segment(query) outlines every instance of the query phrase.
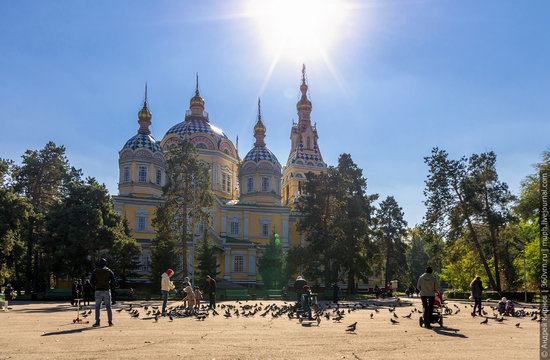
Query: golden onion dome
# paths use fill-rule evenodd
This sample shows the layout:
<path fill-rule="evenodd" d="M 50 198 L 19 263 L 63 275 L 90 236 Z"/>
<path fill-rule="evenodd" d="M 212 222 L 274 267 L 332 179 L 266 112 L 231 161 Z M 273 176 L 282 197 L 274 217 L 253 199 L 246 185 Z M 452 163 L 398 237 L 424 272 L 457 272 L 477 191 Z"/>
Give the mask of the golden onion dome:
<path fill-rule="evenodd" d="M 199 106 L 204 107 L 205 102 L 203 98 L 201 97 L 199 91 L 198 93 L 198 89 L 195 94 L 196 95 L 192 97 L 190 101 L 190 107 Z"/>
<path fill-rule="evenodd" d="M 150 119 L 152 118 L 152 114 L 149 110 L 147 104 L 147 102 L 144 102 L 144 104 L 142 108 L 138 113 L 138 118 L 141 119 Z"/>

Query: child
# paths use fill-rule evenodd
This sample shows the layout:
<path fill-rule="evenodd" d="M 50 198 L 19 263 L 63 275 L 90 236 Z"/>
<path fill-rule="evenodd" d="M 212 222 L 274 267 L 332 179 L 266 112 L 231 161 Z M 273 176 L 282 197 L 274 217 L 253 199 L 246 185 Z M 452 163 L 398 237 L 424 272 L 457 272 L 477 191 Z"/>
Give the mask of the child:
<path fill-rule="evenodd" d="M 512 301 L 511 300 L 507 300 L 506 302 L 505 313 L 506 316 L 515 316 L 515 307 Z"/>
<path fill-rule="evenodd" d="M 183 300 L 185 306 L 185 302 L 187 302 L 187 307 L 188 309 L 192 309 L 195 302 L 195 296 L 193 290 L 193 288 L 189 282 L 188 282 L 185 287 L 184 289 L 185 297 Z"/>
<path fill-rule="evenodd" d="M 198 286 L 196 286 L 194 290 L 195 300 L 195 308 L 198 310 L 200 307 L 200 303 L 203 298 L 203 295 Z"/>
<path fill-rule="evenodd" d="M 501 315 L 505 313 L 506 309 L 506 305 L 507 301 L 506 297 L 503 297 L 499 303 L 498 304 L 498 313 Z"/>

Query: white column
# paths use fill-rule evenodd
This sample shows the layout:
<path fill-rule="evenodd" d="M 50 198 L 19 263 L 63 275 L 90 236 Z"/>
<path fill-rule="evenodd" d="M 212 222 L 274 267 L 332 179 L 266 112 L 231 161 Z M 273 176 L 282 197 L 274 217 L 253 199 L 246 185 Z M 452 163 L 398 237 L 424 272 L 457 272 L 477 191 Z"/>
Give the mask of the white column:
<path fill-rule="evenodd" d="M 249 236 L 249 211 L 244 211 L 244 224 L 243 228 L 244 240 L 248 240 Z"/>
<path fill-rule="evenodd" d="M 227 232 L 226 216 L 226 212 L 227 211 L 223 210 L 221 212 L 221 220 L 220 235 L 222 236 L 226 236 Z"/>
<path fill-rule="evenodd" d="M 256 278 L 256 263 L 255 265 L 256 257 L 256 249 L 251 249 L 253 250 L 249 250 L 249 259 L 248 270 L 249 280 L 253 280 L 255 284 Z"/>
<path fill-rule="evenodd" d="M 224 278 L 225 280 L 229 280 L 230 278 L 230 265 L 231 259 L 230 248 L 226 248 L 224 249 L 225 253 L 225 257 L 224 272 Z"/>

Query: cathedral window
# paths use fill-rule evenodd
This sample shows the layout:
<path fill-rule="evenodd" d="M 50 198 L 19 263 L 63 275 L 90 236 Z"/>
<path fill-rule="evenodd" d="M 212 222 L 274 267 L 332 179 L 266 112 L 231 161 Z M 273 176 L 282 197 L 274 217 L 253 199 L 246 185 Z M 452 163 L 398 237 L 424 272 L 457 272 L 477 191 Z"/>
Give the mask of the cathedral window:
<path fill-rule="evenodd" d="M 145 166 L 139 166 L 138 171 L 138 182 L 145 183 L 143 182 L 147 182 L 147 167 Z"/>
<path fill-rule="evenodd" d="M 150 256 L 148 253 L 142 252 L 140 256 L 139 255 L 140 270 L 144 272 L 148 272 L 151 271 L 151 263 Z"/>
<path fill-rule="evenodd" d="M 230 234 L 233 235 L 239 235 L 240 227 L 240 225 L 238 219 L 233 219 L 230 223 Z"/>
<path fill-rule="evenodd" d="M 156 169 L 156 184 L 160 186 L 162 182 L 162 173 L 161 169 Z"/>
<path fill-rule="evenodd" d="M 241 273 L 244 272 L 244 256 L 242 255 L 235 255 L 233 259 L 233 272 L 237 272 Z"/>
<path fill-rule="evenodd" d="M 231 179 L 229 175 L 227 177 L 227 192 L 230 193 L 231 193 Z"/>
<path fill-rule="evenodd" d="M 138 215 L 137 218 L 137 230 L 140 231 L 145 231 L 146 229 L 146 216 L 142 215 Z"/>
<path fill-rule="evenodd" d="M 270 179 L 267 177 L 262 177 L 262 192 L 268 192 L 270 187 Z"/>
<path fill-rule="evenodd" d="M 130 182 L 130 168 L 129 166 L 125 166 L 123 169 L 123 182 L 128 183 L 126 182 Z"/>
<path fill-rule="evenodd" d="M 226 189 L 226 178 L 227 178 L 226 174 L 222 174 L 222 191 L 224 191 L 225 193 Z"/>
<path fill-rule="evenodd" d="M 248 179 L 247 177 L 247 193 L 252 193 L 254 190 L 254 181 L 253 177 L 249 177 Z"/>
<path fill-rule="evenodd" d="M 262 237 L 268 237 L 269 235 L 269 223 L 265 222 L 263 223 L 262 224 L 261 230 L 262 232 Z"/>

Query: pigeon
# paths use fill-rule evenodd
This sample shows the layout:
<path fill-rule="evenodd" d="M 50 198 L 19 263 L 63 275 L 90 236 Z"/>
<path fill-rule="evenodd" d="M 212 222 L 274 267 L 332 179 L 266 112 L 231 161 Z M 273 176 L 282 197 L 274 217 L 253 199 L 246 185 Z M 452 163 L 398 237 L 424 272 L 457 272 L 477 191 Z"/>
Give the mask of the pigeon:
<path fill-rule="evenodd" d="M 391 318 L 390 319 L 391 323 L 394 324 L 399 324 L 399 322 Z"/>
<path fill-rule="evenodd" d="M 156 314 L 154 318 L 155 322 L 158 322 L 159 316 L 157 315 Z"/>
<path fill-rule="evenodd" d="M 520 323 L 515 324 L 516 327 L 519 328 L 520 327 Z"/>
<path fill-rule="evenodd" d="M 393 313 L 393 317 L 395 318 L 399 318 L 399 316 L 395 313 Z"/>
<path fill-rule="evenodd" d="M 125 309 L 122 308 L 115 310 L 120 313 L 120 312 L 124 310 Z"/>
<path fill-rule="evenodd" d="M 169 313 L 169 317 L 170 321 L 173 321 L 174 320 L 172 314 L 173 313 Z"/>
<path fill-rule="evenodd" d="M 357 326 L 357 322 L 356 322 L 352 324 L 348 326 L 347 325 L 346 332 L 355 332 Z"/>
<path fill-rule="evenodd" d="M 502 317 L 500 318 L 499 318 L 494 319 L 498 322 L 503 322 L 504 318 Z"/>
<path fill-rule="evenodd" d="M 317 322 L 317 326 L 319 326 L 321 322 L 321 316 L 319 315 L 317 315 L 317 320 L 316 318 Z"/>
<path fill-rule="evenodd" d="M 372 312 L 370 315 L 371 320 L 372 318 L 373 320 L 373 316 L 374 316 Z"/>
<path fill-rule="evenodd" d="M 481 321 L 480 324 L 487 324 L 488 322 L 488 318 L 485 318 L 485 320 Z"/>
<path fill-rule="evenodd" d="M 405 318 L 409 318 L 410 319 L 412 315 L 412 311 L 409 315 L 403 316 Z"/>

